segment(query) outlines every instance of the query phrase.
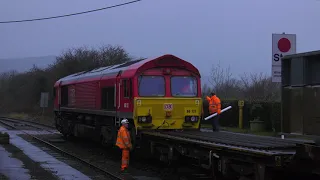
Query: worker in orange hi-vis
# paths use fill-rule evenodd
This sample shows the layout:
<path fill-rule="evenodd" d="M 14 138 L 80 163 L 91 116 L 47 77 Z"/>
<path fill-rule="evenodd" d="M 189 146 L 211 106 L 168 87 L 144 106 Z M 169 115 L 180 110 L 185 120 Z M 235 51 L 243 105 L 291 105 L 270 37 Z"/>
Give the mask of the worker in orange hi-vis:
<path fill-rule="evenodd" d="M 216 113 L 217 113 L 217 116 L 213 117 L 212 120 L 212 125 L 213 131 L 218 131 L 220 130 L 219 126 L 219 122 L 221 111 L 221 102 L 219 98 L 218 98 L 214 92 L 212 92 L 210 97 L 207 96 L 206 98 L 209 104 L 209 111 L 210 115 Z"/>
<path fill-rule="evenodd" d="M 122 151 L 121 172 L 126 172 L 129 164 L 129 157 L 130 151 L 132 148 L 131 140 L 129 131 L 128 130 L 129 121 L 127 119 L 123 119 L 121 122 L 122 125 L 119 130 L 118 133 L 117 137 L 116 144 Z"/>

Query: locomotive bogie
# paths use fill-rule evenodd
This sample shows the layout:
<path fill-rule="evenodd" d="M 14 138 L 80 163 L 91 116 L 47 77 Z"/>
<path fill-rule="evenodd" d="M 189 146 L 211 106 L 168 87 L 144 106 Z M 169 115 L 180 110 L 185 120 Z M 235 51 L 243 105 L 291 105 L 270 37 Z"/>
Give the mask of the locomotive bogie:
<path fill-rule="evenodd" d="M 114 123 L 115 121 L 113 117 L 104 116 L 100 116 L 92 114 L 65 113 L 56 113 L 56 126 L 61 128 L 57 128 L 62 134 L 75 137 L 85 138 L 89 138 L 95 141 L 99 141 L 105 144 L 113 143 L 115 137 L 115 133 L 118 130 Z"/>

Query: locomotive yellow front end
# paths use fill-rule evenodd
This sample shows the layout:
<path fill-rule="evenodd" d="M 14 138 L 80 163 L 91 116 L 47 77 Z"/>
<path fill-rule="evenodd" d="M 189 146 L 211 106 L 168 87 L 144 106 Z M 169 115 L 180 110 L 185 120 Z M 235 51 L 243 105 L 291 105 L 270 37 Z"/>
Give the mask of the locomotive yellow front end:
<path fill-rule="evenodd" d="M 138 130 L 139 129 L 198 129 L 202 113 L 202 98 L 173 98 L 175 97 L 167 98 L 152 98 L 140 97 L 134 99 L 134 122 Z"/>
<path fill-rule="evenodd" d="M 199 72 L 194 66 L 187 62 L 172 56 L 166 56 L 156 61 L 153 65 L 140 70 L 134 81 L 136 84 L 133 115 L 134 122 L 137 129 L 160 129 L 164 130 L 183 129 L 199 129 L 199 126 L 202 113 L 201 85 Z"/>

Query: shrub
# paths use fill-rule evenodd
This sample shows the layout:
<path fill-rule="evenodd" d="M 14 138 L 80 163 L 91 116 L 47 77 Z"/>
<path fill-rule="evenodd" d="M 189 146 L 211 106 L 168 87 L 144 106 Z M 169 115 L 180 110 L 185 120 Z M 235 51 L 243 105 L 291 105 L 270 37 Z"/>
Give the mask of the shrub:
<path fill-rule="evenodd" d="M 256 117 L 260 117 L 260 120 L 265 122 L 266 128 L 269 131 L 277 131 L 277 132 L 281 130 L 281 106 L 280 102 L 256 102 L 252 103 L 252 102 L 245 101 L 245 104 L 243 108 L 243 128 L 249 128 L 249 122 L 253 120 Z M 220 125 L 227 127 L 238 127 L 239 121 L 239 109 L 237 100 L 231 100 L 223 101 L 222 99 L 222 109 L 228 106 L 232 106 L 233 108 L 221 114 L 220 121 Z M 208 105 L 207 100 L 203 102 L 204 117 L 207 117 L 209 115 L 208 110 Z M 210 124 L 210 120 L 206 121 L 202 120 L 201 124 Z"/>

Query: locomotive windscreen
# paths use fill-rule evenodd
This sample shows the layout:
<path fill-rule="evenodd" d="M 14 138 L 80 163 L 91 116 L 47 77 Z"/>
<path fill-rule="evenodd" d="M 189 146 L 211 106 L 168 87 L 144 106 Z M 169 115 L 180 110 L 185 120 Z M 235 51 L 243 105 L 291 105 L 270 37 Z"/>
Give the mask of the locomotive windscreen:
<path fill-rule="evenodd" d="M 156 96 L 165 96 L 165 80 L 163 76 L 140 76 L 138 81 L 139 87 L 139 96 L 145 96 L 149 97 Z"/>
<path fill-rule="evenodd" d="M 187 97 L 196 97 L 198 93 L 197 92 L 197 80 L 195 77 L 189 76 L 174 76 L 172 77 L 171 78 L 171 92 L 172 96 Z"/>

